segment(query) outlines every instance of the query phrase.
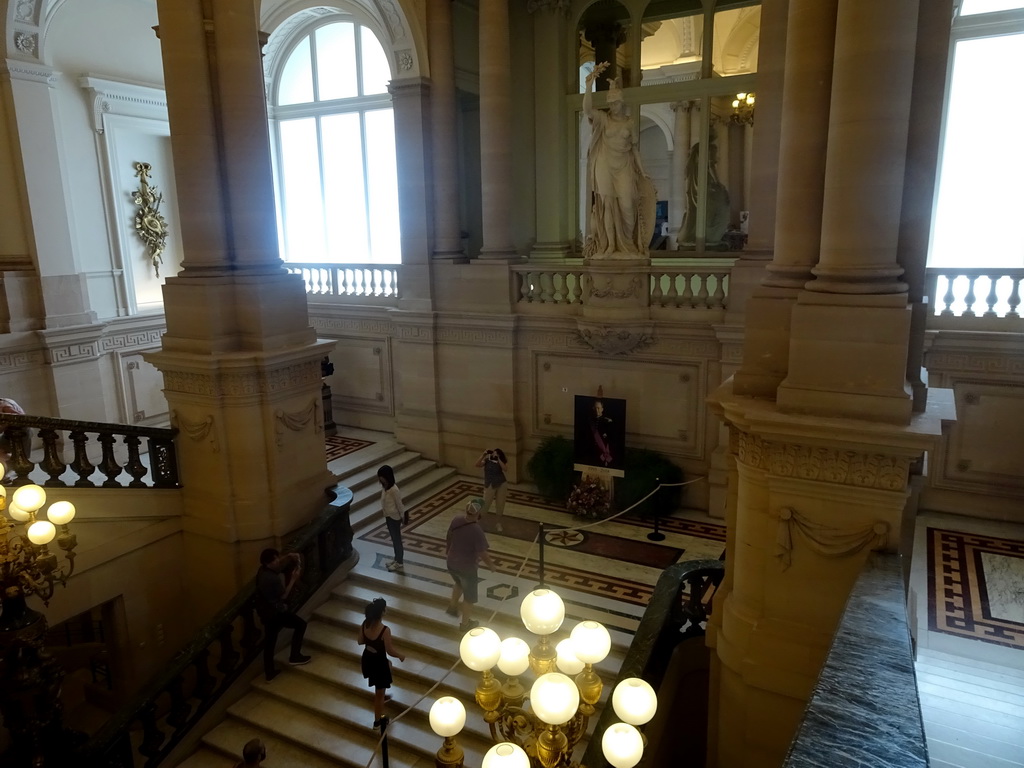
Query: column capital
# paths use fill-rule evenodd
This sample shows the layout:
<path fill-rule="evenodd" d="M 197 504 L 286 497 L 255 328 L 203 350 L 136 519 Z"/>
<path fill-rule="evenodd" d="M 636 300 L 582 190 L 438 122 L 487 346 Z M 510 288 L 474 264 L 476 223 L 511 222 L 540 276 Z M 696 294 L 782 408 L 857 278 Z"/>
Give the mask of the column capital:
<path fill-rule="evenodd" d="M 421 76 L 414 76 L 405 78 L 397 78 L 390 81 L 388 85 L 388 91 L 394 97 L 406 97 L 410 95 L 422 94 L 424 95 L 429 94 L 431 87 L 431 79 Z"/>

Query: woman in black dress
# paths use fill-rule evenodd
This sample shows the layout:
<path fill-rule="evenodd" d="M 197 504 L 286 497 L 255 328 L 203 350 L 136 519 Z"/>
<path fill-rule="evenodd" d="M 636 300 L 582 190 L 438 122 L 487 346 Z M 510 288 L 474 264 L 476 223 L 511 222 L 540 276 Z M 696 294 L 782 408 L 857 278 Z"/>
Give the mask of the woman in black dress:
<path fill-rule="evenodd" d="M 406 657 L 395 650 L 390 630 L 382 621 L 386 608 L 386 601 L 382 598 L 376 598 L 365 606 L 365 619 L 360 628 L 358 644 L 365 646 L 362 656 L 362 674 L 375 691 L 374 700 L 374 728 L 381 726 L 386 689 L 392 686 L 391 662 L 387 659 L 389 655 L 403 661 Z"/>

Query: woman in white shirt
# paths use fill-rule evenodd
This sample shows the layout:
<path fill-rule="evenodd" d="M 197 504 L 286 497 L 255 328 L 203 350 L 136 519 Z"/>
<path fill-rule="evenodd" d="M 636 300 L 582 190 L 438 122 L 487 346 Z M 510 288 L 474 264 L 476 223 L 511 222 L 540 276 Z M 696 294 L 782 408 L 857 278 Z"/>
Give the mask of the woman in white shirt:
<path fill-rule="evenodd" d="M 393 545 L 395 557 L 386 564 L 387 571 L 402 573 L 404 569 L 404 552 L 401 535 L 401 525 L 409 523 L 408 514 L 404 509 L 400 492 L 396 483 L 393 469 L 388 465 L 383 465 L 378 469 L 377 476 L 382 487 L 381 500 L 382 510 Z"/>

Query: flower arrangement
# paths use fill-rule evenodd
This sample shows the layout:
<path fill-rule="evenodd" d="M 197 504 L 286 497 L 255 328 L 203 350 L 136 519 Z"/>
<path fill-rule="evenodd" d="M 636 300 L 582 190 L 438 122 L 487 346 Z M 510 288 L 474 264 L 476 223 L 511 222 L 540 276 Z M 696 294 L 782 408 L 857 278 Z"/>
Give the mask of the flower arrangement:
<path fill-rule="evenodd" d="M 610 499 L 608 490 L 600 481 L 593 477 L 584 477 L 572 490 L 566 503 L 567 509 L 575 515 L 588 518 L 596 518 L 602 516 L 610 510 Z"/>

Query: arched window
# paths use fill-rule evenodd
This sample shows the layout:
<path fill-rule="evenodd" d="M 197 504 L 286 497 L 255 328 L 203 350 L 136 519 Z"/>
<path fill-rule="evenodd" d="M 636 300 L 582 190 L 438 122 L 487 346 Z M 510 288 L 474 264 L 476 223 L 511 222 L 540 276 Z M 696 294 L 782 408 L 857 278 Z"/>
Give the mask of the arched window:
<path fill-rule="evenodd" d="M 325 23 L 297 39 L 277 74 L 271 96 L 277 174 L 282 257 L 289 262 L 375 264 L 400 263 L 400 243 L 394 117 L 388 85 L 391 75 L 387 55 L 372 30 L 357 22 L 345 20 Z"/>

